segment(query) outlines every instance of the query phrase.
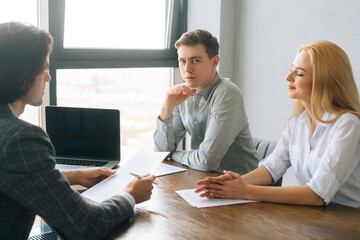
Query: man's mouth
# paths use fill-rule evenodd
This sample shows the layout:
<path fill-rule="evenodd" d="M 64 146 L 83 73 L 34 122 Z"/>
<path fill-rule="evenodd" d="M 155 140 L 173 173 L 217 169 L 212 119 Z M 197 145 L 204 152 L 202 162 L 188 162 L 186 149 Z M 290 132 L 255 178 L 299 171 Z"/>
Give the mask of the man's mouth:
<path fill-rule="evenodd" d="M 186 79 L 184 80 L 192 80 L 196 78 L 193 76 L 189 76 L 184 78 Z"/>

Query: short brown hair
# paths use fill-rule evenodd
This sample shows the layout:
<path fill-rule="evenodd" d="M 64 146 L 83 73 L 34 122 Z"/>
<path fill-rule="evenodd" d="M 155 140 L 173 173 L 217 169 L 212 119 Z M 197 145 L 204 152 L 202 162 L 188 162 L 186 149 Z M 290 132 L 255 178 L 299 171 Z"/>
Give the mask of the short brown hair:
<path fill-rule="evenodd" d="M 198 29 L 196 30 L 191 31 L 184 33 L 175 43 L 174 45 L 178 50 L 181 45 L 189 46 L 193 46 L 199 44 L 203 44 L 205 48 L 209 58 L 210 59 L 215 56 L 218 55 L 219 48 L 219 44 L 216 37 L 215 37 L 209 32 L 205 30 L 202 30 Z"/>
<path fill-rule="evenodd" d="M 6 104 L 11 103 L 25 96 L 33 86 L 36 76 L 44 70 L 44 64 L 47 56 L 52 51 L 53 39 L 49 33 L 34 26 L 16 22 L 0 23 L 0 104 Z"/>

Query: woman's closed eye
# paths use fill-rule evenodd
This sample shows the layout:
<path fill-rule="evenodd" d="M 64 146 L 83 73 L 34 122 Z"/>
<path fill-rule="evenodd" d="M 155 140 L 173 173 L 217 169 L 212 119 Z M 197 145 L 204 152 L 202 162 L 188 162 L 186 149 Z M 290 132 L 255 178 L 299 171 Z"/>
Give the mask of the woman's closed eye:
<path fill-rule="evenodd" d="M 304 76 L 304 75 L 298 72 L 295 74 L 300 77 Z M 294 70 L 290 69 L 291 70 L 289 70 L 291 74 Z"/>

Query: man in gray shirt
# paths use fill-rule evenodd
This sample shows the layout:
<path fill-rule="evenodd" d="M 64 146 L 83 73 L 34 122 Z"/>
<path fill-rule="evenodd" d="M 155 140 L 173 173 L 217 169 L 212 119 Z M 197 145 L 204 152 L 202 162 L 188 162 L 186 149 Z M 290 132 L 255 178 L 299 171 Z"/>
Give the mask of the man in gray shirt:
<path fill-rule="evenodd" d="M 195 30 L 183 34 L 175 44 L 178 51 L 179 68 L 183 79 L 185 83 L 174 86 L 167 91 L 160 115 L 157 120 L 157 128 L 154 135 L 155 151 L 171 151 L 173 160 L 195 169 L 203 171 L 218 171 L 229 170 L 244 174 L 256 168 L 258 163 L 257 155 L 251 135 L 240 89 L 228 79 L 222 79 L 216 70 L 219 60 L 218 52 L 219 46 L 217 39 L 205 30 Z M 191 151 L 176 151 L 177 145 L 184 137 L 187 131 L 191 136 Z"/>

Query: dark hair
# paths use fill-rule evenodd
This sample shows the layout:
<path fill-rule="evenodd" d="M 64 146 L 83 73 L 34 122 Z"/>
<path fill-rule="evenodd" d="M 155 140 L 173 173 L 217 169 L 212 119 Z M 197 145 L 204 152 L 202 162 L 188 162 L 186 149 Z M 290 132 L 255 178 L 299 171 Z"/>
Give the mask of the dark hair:
<path fill-rule="evenodd" d="M 199 29 L 191 31 L 185 33 L 176 41 L 174 45 L 177 49 L 182 45 L 189 46 L 193 46 L 197 44 L 203 44 L 205 48 L 209 58 L 210 59 L 215 56 L 218 55 L 219 48 L 219 44 L 216 38 L 209 32 L 205 30 L 202 30 Z"/>
<path fill-rule="evenodd" d="M 52 51 L 53 39 L 49 33 L 34 26 L 16 22 L 0 23 L 0 104 L 6 104 L 11 103 L 25 96 L 32 87 L 34 83 L 36 76 L 44 70 L 44 65 L 47 55 Z"/>

